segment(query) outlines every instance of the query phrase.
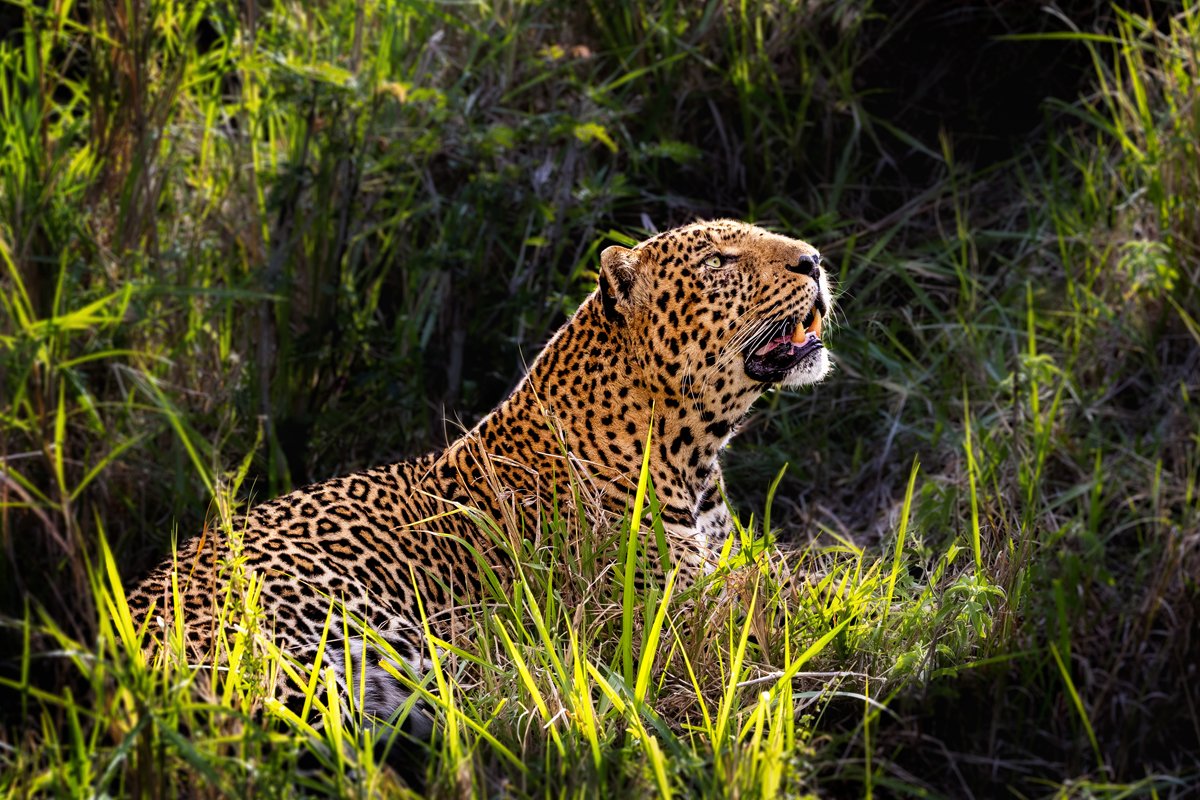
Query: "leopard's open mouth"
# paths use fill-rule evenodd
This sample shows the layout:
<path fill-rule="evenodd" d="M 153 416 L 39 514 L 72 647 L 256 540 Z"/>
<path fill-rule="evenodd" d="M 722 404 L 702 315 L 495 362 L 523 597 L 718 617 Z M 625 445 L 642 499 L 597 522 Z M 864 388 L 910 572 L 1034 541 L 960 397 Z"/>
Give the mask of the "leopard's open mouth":
<path fill-rule="evenodd" d="M 788 375 L 824 347 L 821 340 L 823 303 L 814 306 L 799 323 L 792 319 L 778 320 L 764 327 L 765 334 L 752 341 L 747 349 L 744 361 L 747 375 L 755 380 L 770 383 L 781 382 Z"/>

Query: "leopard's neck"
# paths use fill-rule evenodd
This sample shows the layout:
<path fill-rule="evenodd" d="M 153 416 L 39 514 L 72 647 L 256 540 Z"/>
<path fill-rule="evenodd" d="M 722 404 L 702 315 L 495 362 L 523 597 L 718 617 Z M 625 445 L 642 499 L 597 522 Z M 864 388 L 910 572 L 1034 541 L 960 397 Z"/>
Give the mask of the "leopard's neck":
<path fill-rule="evenodd" d="M 471 493 L 498 510 L 513 492 L 544 501 L 568 488 L 569 474 L 599 493 L 607 506 L 619 514 L 638 480 L 647 434 L 651 432 L 650 471 L 665 511 L 684 525 L 720 477 L 718 455 L 745 409 L 718 413 L 719 400 L 695 392 L 685 396 L 667 386 L 647 386 L 644 345 L 626 340 L 615 327 L 606 324 L 599 299 L 594 294 L 552 339 L 512 395 L 447 451 L 446 457 L 471 477 Z"/>

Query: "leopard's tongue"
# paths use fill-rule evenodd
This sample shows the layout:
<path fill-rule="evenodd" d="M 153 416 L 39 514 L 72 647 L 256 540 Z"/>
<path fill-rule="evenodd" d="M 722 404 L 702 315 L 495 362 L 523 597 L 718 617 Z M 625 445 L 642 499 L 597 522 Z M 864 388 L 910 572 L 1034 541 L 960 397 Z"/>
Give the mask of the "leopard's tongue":
<path fill-rule="evenodd" d="M 812 322 L 804 330 L 798 326 L 791 336 L 791 342 L 798 344 L 803 344 L 806 340 L 809 333 L 813 333 L 817 338 L 820 338 L 822 327 L 822 316 L 819 310 L 814 309 Z"/>
<path fill-rule="evenodd" d="M 753 353 L 757 356 L 763 356 L 780 346 L 787 345 L 795 345 L 802 346 L 808 341 L 811 335 L 819 340 L 822 328 L 822 318 L 820 312 L 814 309 L 812 320 L 806 328 L 797 327 L 792 334 L 780 336 L 767 342 Z"/>
<path fill-rule="evenodd" d="M 773 350 L 777 347 L 789 341 L 789 337 L 785 336 L 781 336 L 771 340 L 754 351 L 753 355 L 758 356 L 763 356 Z"/>

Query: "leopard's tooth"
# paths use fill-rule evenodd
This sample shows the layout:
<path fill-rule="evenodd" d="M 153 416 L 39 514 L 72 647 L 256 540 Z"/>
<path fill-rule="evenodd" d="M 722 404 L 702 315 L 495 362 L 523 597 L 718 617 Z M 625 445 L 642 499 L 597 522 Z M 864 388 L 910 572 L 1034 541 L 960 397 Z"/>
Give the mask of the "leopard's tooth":
<path fill-rule="evenodd" d="M 790 338 L 791 343 L 801 344 L 807 339 L 807 331 L 800 326 L 798 324 Z"/>
<path fill-rule="evenodd" d="M 806 335 L 811 332 L 820 338 L 822 330 L 822 316 L 820 311 L 814 309 L 814 316 L 812 321 L 805 332 Z"/>

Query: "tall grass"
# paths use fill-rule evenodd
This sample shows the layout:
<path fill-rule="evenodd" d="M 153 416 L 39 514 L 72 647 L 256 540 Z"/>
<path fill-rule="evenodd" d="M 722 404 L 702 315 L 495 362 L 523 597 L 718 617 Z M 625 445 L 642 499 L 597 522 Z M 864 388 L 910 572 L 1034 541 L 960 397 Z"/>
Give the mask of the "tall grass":
<path fill-rule="evenodd" d="M 161 1 L 100 6 L 17 3 L 3 11 L 20 22 L 0 43 L 0 572 L 1 650 L 0 785 L 6 794 L 284 795 L 297 780 L 312 793 L 732 796 L 865 795 L 1183 796 L 1200 781 L 1200 700 L 1193 689 L 1200 615 L 1200 423 L 1197 61 L 1200 9 L 1186 1 L 1146 17 L 1117 8 L 1094 13 L 1094 30 L 1048 14 L 1045 28 L 1009 37 L 1011 48 L 1055 41 L 1090 71 L 1084 95 L 1050 101 L 1044 126 L 1002 163 L 970 164 L 967 142 L 916 140 L 902 119 L 873 117 L 872 59 L 925 5 L 892 15 L 873 3 L 426 3 L 336 0 L 323 5 Z M 706 583 L 638 588 L 633 575 L 659 559 L 654 527 L 629 525 L 658 502 L 643 480 L 631 516 L 580 533 L 572 497 L 542 515 L 543 528 L 479 519 L 501 542 L 524 542 L 516 583 L 495 593 L 461 639 L 431 640 L 425 681 L 398 674 L 439 720 L 427 759 L 407 763 L 408 782 L 383 762 L 385 734 L 319 668 L 307 674 L 262 637 L 254 579 L 231 582 L 226 604 L 230 632 L 209 664 L 192 666 L 170 649 L 148 664 L 120 586 L 207 522 L 235 530 L 238 509 L 303 482 L 433 447 L 498 400 L 545 337 L 593 286 L 596 255 L 605 243 L 714 213 L 754 218 L 819 245 L 844 294 L 831 346 L 839 370 L 816 391 L 764 397 L 727 453 L 739 548 Z M 310 689 L 299 713 L 271 701 L 272 676 L 290 672 Z M 904 171 L 913 157 L 935 176 L 925 184 Z"/>

